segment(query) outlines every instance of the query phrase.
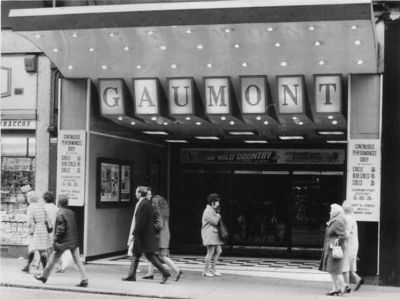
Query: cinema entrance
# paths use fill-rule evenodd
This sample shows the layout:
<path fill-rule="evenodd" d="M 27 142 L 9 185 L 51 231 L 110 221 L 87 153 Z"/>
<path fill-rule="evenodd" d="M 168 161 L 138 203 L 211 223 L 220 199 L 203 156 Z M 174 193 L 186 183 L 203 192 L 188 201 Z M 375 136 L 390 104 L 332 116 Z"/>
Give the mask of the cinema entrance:
<path fill-rule="evenodd" d="M 171 227 L 174 232 L 174 249 L 179 252 L 195 253 L 202 249 L 201 242 L 201 217 L 206 204 L 206 196 L 211 193 L 218 193 L 222 199 L 222 215 L 230 233 L 225 252 L 232 255 L 261 256 L 293 256 L 305 258 L 318 258 L 323 245 L 326 222 L 329 218 L 330 203 L 341 203 L 345 194 L 345 179 L 343 169 L 344 151 L 339 149 L 323 150 L 320 159 L 318 167 L 305 164 L 275 164 L 267 163 L 263 165 L 256 165 L 248 160 L 244 163 L 229 163 L 225 161 L 217 163 L 188 163 L 184 155 L 189 153 L 198 156 L 194 159 L 198 162 L 212 159 L 213 152 L 221 158 L 225 150 L 207 149 L 203 151 L 198 149 L 180 149 L 182 155 L 180 167 L 172 177 L 171 186 Z M 264 150 L 235 150 L 229 149 L 231 160 L 235 157 L 251 156 L 250 152 L 256 152 L 259 158 L 264 153 L 282 155 L 290 153 L 290 149 Z M 299 155 L 313 154 L 314 150 L 294 150 Z M 304 163 L 298 155 L 292 163 Z M 337 155 L 338 159 L 333 162 L 331 158 Z M 282 158 L 277 162 L 285 162 Z"/>

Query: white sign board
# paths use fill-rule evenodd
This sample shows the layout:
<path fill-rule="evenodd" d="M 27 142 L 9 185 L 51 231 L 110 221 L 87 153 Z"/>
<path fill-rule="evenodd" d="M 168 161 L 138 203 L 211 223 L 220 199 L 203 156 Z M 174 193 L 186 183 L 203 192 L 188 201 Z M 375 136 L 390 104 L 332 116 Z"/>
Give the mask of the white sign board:
<path fill-rule="evenodd" d="M 380 213 L 380 192 L 381 170 L 381 146 L 379 140 L 349 140 L 348 147 L 348 159 L 347 190 L 347 198 L 352 204 L 355 217 L 357 221 L 368 221 L 375 222 L 379 221 Z"/>
<path fill-rule="evenodd" d="M 99 79 L 99 89 L 101 104 L 101 115 L 124 115 L 125 111 L 123 93 L 123 87 L 122 80 L 116 79 Z"/>
<path fill-rule="evenodd" d="M 228 78 L 205 78 L 205 88 L 206 110 L 206 114 L 230 114 L 230 98 L 229 83 Z"/>
<path fill-rule="evenodd" d="M 134 79 L 134 92 L 135 110 L 137 115 L 147 115 L 158 114 L 159 110 L 158 103 L 159 103 L 158 99 L 157 80 L 155 79 Z"/>
<path fill-rule="evenodd" d="M 328 76 L 325 75 L 321 76 L 315 76 L 315 104 L 317 113 L 332 113 L 341 112 L 342 91 L 341 84 L 341 76 Z"/>
<path fill-rule="evenodd" d="M 241 91 L 242 113 L 266 113 L 266 81 L 265 77 L 241 77 Z"/>
<path fill-rule="evenodd" d="M 185 79 L 170 79 L 168 84 L 169 92 L 169 98 L 170 110 L 171 114 L 176 115 L 194 114 L 193 83 L 193 79 L 189 78 Z"/>
<path fill-rule="evenodd" d="M 304 100 L 303 77 L 299 76 L 289 77 L 283 76 L 281 77 L 277 77 L 278 83 L 279 113 L 283 114 L 298 113 L 304 113 Z"/>
<path fill-rule="evenodd" d="M 84 206 L 85 196 L 85 159 L 86 135 L 84 130 L 60 130 L 58 138 L 57 169 L 57 194 L 64 194 L 68 195 L 70 206 Z"/>

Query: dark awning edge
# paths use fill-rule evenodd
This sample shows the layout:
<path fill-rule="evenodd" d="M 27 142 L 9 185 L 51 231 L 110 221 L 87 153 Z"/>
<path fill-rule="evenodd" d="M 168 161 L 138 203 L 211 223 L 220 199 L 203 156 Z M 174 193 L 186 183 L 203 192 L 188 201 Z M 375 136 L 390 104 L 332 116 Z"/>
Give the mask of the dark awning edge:
<path fill-rule="evenodd" d="M 297 22 L 335 21 L 356 20 L 372 20 L 372 5 L 369 1 L 364 3 L 286 6 L 254 7 L 236 7 L 193 9 L 161 10 L 157 8 L 157 3 L 153 4 L 153 9 L 136 11 L 134 5 L 118 5 L 126 9 L 110 11 L 110 6 L 105 6 L 104 11 L 90 11 L 91 6 L 82 8 L 82 13 L 68 14 L 69 8 L 63 8 L 65 13 L 50 14 L 60 8 L 49 8 L 17 10 L 11 10 L 10 14 L 13 31 L 69 30 L 80 29 L 103 28 L 136 27 L 202 25 L 227 24 L 260 23 Z M 47 11 L 43 14 L 37 14 L 37 11 Z"/>

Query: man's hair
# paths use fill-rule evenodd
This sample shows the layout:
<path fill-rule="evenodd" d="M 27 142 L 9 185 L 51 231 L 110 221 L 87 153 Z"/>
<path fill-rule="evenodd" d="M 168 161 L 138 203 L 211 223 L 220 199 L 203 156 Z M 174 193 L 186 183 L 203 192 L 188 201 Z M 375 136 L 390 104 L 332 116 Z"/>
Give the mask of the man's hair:
<path fill-rule="evenodd" d="M 62 194 L 58 196 L 58 201 L 57 201 L 59 206 L 62 207 L 67 207 L 68 205 L 69 199 L 68 201 L 68 196 L 64 194 Z"/>
<path fill-rule="evenodd" d="M 145 186 L 138 186 L 136 191 L 138 192 L 141 197 L 145 197 L 147 194 L 149 190 L 149 187 Z"/>
<path fill-rule="evenodd" d="M 220 196 L 216 193 L 212 193 L 208 195 L 207 200 L 207 204 L 211 205 L 213 203 L 218 201 L 222 201 L 221 200 Z"/>
<path fill-rule="evenodd" d="M 53 203 L 54 201 L 54 196 L 53 192 L 49 191 L 46 191 L 45 193 L 44 191 L 43 198 L 44 199 L 46 203 Z"/>

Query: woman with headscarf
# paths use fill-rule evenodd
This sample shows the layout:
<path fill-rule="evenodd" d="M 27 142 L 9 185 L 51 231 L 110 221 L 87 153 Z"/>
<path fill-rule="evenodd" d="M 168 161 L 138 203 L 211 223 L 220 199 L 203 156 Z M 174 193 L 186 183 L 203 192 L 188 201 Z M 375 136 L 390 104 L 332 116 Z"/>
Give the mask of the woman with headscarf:
<path fill-rule="evenodd" d="M 357 257 L 359 245 L 358 238 L 358 228 L 357 223 L 354 217 L 353 210 L 350 202 L 346 201 L 342 204 L 345 213 L 346 223 L 346 239 L 343 260 L 343 269 L 344 280 L 346 284 L 346 292 L 350 292 L 350 286 L 349 288 L 350 279 L 350 275 L 354 278 L 355 284 L 354 291 L 358 290 L 363 282 L 363 279 L 356 273 L 357 269 Z"/>
<path fill-rule="evenodd" d="M 48 229 L 53 227 L 50 219 L 46 212 L 44 205 L 40 201 L 39 203 L 39 198 L 35 191 L 29 191 L 27 195 L 29 206 L 27 210 L 28 222 L 28 261 L 26 266 L 21 270 L 29 273 L 29 269 L 35 255 L 35 252 L 39 252 L 41 262 L 44 269 L 47 264 L 47 250 L 51 245 L 51 240 L 50 235 Z"/>
<path fill-rule="evenodd" d="M 333 257 L 333 248 L 335 241 L 338 241 L 339 246 L 343 248 L 345 240 L 346 234 L 346 222 L 343 209 L 340 205 L 336 204 L 332 204 L 330 211 L 330 218 L 327 225 L 323 250 L 323 254 L 320 263 L 319 270 L 330 273 L 332 281 L 332 290 L 325 294 L 330 296 L 337 295 L 343 295 L 345 292 L 345 286 L 342 267 L 343 258 L 339 259 Z"/>
<path fill-rule="evenodd" d="M 165 198 L 159 195 L 155 195 L 151 200 L 156 214 L 160 215 L 161 222 L 160 226 L 160 230 L 157 236 L 159 244 L 159 250 L 158 254 L 162 262 L 168 265 L 173 271 L 176 275 L 176 281 L 178 281 L 183 273 L 175 264 L 172 260 L 169 255 L 169 245 L 170 239 L 169 220 L 170 212 L 169 208 L 168 203 Z M 143 279 L 154 279 L 154 267 L 150 263 L 147 275 L 143 276 Z"/>

